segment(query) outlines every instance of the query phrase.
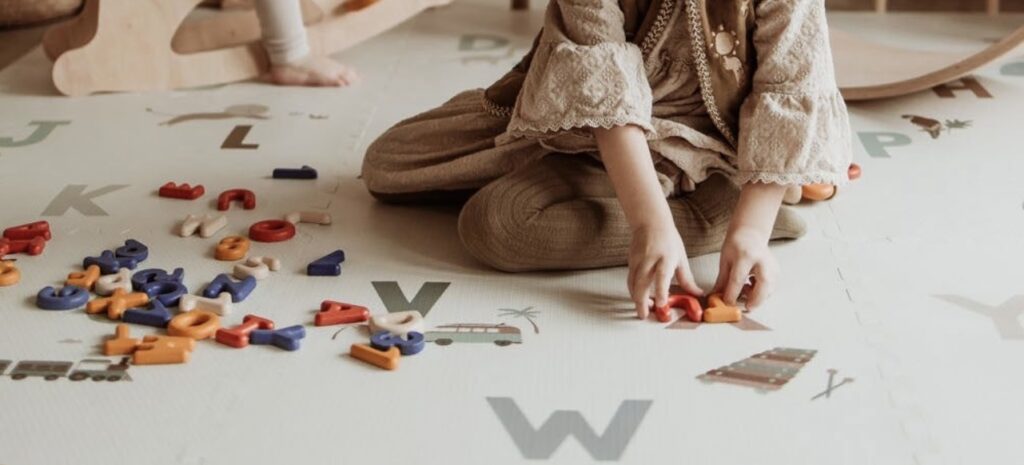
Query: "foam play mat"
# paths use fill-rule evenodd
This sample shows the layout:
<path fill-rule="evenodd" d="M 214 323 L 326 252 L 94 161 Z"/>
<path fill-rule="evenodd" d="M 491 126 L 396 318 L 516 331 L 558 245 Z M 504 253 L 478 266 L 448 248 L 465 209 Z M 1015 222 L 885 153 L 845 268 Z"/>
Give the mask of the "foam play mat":
<path fill-rule="evenodd" d="M 1019 134 L 1024 98 L 1024 48 L 962 79 L 906 97 L 851 105 L 855 158 L 864 175 L 829 201 L 798 205 L 810 232 L 801 240 L 772 246 L 785 277 L 771 300 L 738 324 L 696 324 L 677 311 L 669 322 L 637 321 L 625 287 L 625 268 L 567 273 L 504 274 L 475 262 L 462 248 L 456 232 L 457 207 L 399 207 L 375 202 L 358 177 L 365 147 L 392 123 L 441 103 L 462 89 L 486 86 L 519 60 L 541 23 L 541 11 L 509 12 L 506 6 L 456 4 L 424 14 L 343 54 L 365 79 L 353 89 L 282 88 L 255 82 L 163 93 L 59 97 L 49 79 L 50 63 L 39 48 L 0 71 L 0 229 L 10 228 L 0 279 L 19 281 L 0 290 L 0 464 L 482 464 L 615 462 L 633 464 L 1017 464 L 1024 405 L 1024 293 L 1019 272 L 1024 250 L 1024 160 Z M 388 371 L 349 355 L 353 344 L 371 344 L 362 309 L 387 324 L 419 326 L 423 349 L 414 339 L 374 341 L 396 347 L 389 352 L 356 350 L 365 359 L 398 367 Z M 979 21 L 939 15 L 948 39 L 920 46 L 975 49 L 1001 36 Z M 692 260 L 698 283 L 709 288 L 718 273 L 717 254 Z M 161 328 L 178 308 L 197 308 L 203 317 Z M 180 335 L 211 328 L 212 314 L 226 331 L 194 342 Z M 79 284 L 97 280 L 93 293 L 62 290 L 69 277 Z M 913 22 L 893 36 L 914 47 Z M 856 17 L 836 17 L 846 31 L 858 31 Z M 143 304 L 137 292 L 163 297 Z"/>

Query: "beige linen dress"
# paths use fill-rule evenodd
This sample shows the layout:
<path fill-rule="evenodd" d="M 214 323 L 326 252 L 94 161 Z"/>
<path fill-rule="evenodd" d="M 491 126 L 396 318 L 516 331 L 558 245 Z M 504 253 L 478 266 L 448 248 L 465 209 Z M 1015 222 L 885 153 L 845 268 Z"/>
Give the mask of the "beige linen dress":
<path fill-rule="evenodd" d="M 469 252 L 485 263 L 509 271 L 588 268 L 626 264 L 631 231 L 602 166 L 591 129 L 631 124 L 645 129 L 656 170 L 690 256 L 719 251 L 742 182 L 770 182 L 785 184 L 821 182 L 843 183 L 850 156 L 847 112 L 833 81 L 829 52 L 822 0 L 763 0 L 756 3 L 754 45 L 763 48 L 750 94 L 739 112 L 739 142 L 724 134 L 709 113 L 691 33 L 688 2 L 665 0 L 654 27 L 663 29 L 657 40 L 636 44 L 625 41 L 622 11 L 614 0 L 553 0 L 514 109 L 497 108 L 480 89 L 462 92 L 439 107 L 396 124 L 368 148 L 362 176 L 372 194 L 385 201 L 406 202 L 467 201 L 459 218 L 459 233 Z M 728 61 L 735 36 L 723 30 L 723 39 L 708 46 L 739 79 L 750 79 L 742 61 Z M 795 238 L 805 229 L 799 218 L 785 207 L 780 213 L 773 238 Z M 780 42 L 789 44 L 789 54 L 774 53 Z"/>

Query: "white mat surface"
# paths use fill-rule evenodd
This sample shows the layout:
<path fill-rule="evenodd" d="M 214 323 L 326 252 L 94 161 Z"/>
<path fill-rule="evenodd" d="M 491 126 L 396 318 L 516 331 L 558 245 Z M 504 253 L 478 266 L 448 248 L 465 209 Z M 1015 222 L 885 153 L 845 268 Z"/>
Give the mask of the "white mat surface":
<path fill-rule="evenodd" d="M 254 253 L 278 256 L 285 263 L 225 320 L 233 325 L 249 312 L 272 318 L 280 327 L 304 323 L 308 335 L 298 353 L 257 345 L 239 350 L 202 340 L 188 365 L 130 367 L 130 383 L 0 378 L 0 464 L 380 464 L 589 463 L 601 459 L 625 463 L 1006 464 L 1020 462 L 1024 342 L 1024 296 L 1019 273 L 1024 225 L 1020 120 L 1024 98 L 1024 50 L 975 76 L 993 99 L 958 90 L 951 99 L 933 92 L 852 107 L 856 157 L 866 174 L 831 202 L 800 207 L 812 228 L 807 238 L 773 248 L 784 268 L 785 281 L 771 303 L 751 316 L 771 330 L 746 332 L 727 325 L 679 331 L 631 318 L 622 269 L 577 273 L 509 275 L 487 270 L 462 251 L 455 232 L 455 210 L 390 207 L 373 202 L 357 177 L 364 148 L 375 136 L 399 119 L 438 104 L 461 89 L 488 84 L 518 60 L 539 24 L 539 13 L 513 14 L 496 7 L 457 5 L 429 13 L 342 56 L 364 74 L 367 82 L 350 90 L 280 88 L 250 83 L 168 94 L 99 96 L 75 99 L 54 96 L 39 49 L 0 73 L 0 227 L 47 219 L 55 232 L 42 257 L 16 256 L 23 282 L 0 290 L 0 360 L 79 360 L 99 357 L 98 346 L 114 330 L 114 322 L 73 311 L 48 313 L 33 306 L 37 290 L 58 284 L 86 258 L 135 238 L 151 247 L 145 267 L 186 268 L 186 284 L 195 292 L 231 265 L 212 259 L 213 246 L 225 235 L 245 232 L 251 223 L 297 210 L 325 210 L 336 218 L 332 226 L 300 225 L 297 238 L 278 244 L 254 244 Z M 363 330 L 312 327 L 312 316 L 323 299 L 343 300 L 386 312 L 374 281 L 397 281 L 410 299 L 425 282 L 452 283 L 426 316 L 429 327 L 452 323 L 504 323 L 521 329 L 522 345 L 431 344 L 392 373 L 349 359 L 348 345 L 368 340 Z M 697 375 L 777 346 L 817 350 L 816 355 L 781 389 L 769 392 L 697 380 Z M 217 193 L 235 187 L 252 189 L 258 197 L 257 210 L 230 209 L 228 227 L 213 239 L 179 238 L 171 231 L 187 213 L 210 213 Z M 215 112 L 240 103 L 266 105 L 266 120 L 222 119 L 159 125 L 175 115 Z M 304 265 L 339 247 L 349 255 L 340 278 L 307 277 Z M 63 191 L 77 184 L 90 191 L 118 184 L 126 187 L 77 203 L 55 216 L 43 216 Z M 204 183 L 208 194 L 194 203 L 158 198 L 155 190 L 166 181 Z M 321 171 L 317 182 L 271 180 L 271 169 L 306 164 Z M 246 138 L 256 149 L 220 149 L 225 136 L 237 125 L 253 126 Z M 905 113 L 936 119 L 945 127 L 936 140 L 902 117 Z M 699 281 L 710 286 L 717 271 L 717 255 L 693 261 Z M 66 121 L 36 143 L 19 145 L 36 127 L 31 122 Z M 812 402 L 827 386 L 829 368 L 855 380 Z M 501 316 L 500 309 L 538 310 L 535 322 Z M 976 311 L 1009 315 L 997 320 Z M 155 330 L 134 325 L 134 335 Z"/>

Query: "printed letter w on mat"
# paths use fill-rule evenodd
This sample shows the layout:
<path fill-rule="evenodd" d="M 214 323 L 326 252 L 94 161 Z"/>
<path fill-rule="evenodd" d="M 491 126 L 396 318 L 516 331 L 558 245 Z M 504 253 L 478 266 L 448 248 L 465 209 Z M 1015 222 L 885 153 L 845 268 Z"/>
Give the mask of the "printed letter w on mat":
<path fill-rule="evenodd" d="M 653 401 L 647 400 L 624 400 L 601 435 L 597 434 L 580 412 L 576 411 L 561 410 L 554 412 L 537 430 L 533 427 L 512 398 L 487 398 L 488 402 L 524 457 L 528 459 L 549 459 L 569 436 L 573 436 L 594 459 L 600 461 L 614 461 L 619 459 L 635 433 Z"/>

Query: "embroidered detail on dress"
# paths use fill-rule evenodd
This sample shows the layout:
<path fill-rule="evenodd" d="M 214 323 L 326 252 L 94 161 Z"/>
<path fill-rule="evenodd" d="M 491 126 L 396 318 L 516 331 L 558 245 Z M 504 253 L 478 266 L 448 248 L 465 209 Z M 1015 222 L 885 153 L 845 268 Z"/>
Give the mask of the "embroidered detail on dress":
<path fill-rule="evenodd" d="M 750 171 L 740 171 L 732 178 L 737 184 L 756 183 L 788 185 L 826 184 L 838 186 L 842 186 L 848 183 L 849 179 L 845 173 L 815 172 L 817 173 L 781 173 Z"/>
<path fill-rule="evenodd" d="M 502 106 L 492 101 L 483 94 L 481 94 L 481 102 L 483 107 L 486 112 L 496 117 L 509 118 L 511 117 L 512 107 Z"/>
<path fill-rule="evenodd" d="M 729 126 L 725 122 L 720 114 L 712 88 L 708 57 L 706 51 L 705 37 L 703 33 L 702 20 L 697 0 L 687 0 L 686 6 L 690 27 L 690 32 L 697 69 L 697 74 L 700 81 L 701 92 L 708 113 L 715 125 L 726 139 L 733 147 L 737 146 L 735 135 Z"/>
<path fill-rule="evenodd" d="M 640 45 L 641 50 L 644 57 L 648 56 L 656 45 L 661 36 L 666 29 L 670 18 L 673 13 L 673 9 L 677 0 L 664 0 L 661 5 L 653 24 L 650 30 L 643 40 Z"/>
<path fill-rule="evenodd" d="M 720 61 L 722 66 L 728 71 L 732 71 L 734 78 L 738 85 L 742 85 L 743 81 L 743 63 L 737 55 L 737 50 L 740 44 L 735 31 L 726 31 L 723 25 L 719 25 L 718 31 L 714 33 L 714 44 L 711 48 L 712 52 Z"/>

